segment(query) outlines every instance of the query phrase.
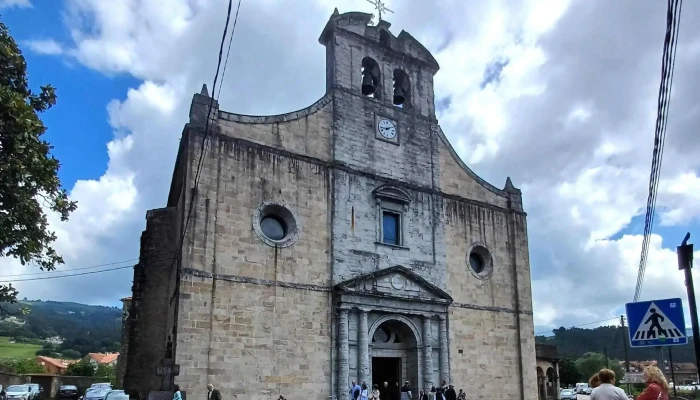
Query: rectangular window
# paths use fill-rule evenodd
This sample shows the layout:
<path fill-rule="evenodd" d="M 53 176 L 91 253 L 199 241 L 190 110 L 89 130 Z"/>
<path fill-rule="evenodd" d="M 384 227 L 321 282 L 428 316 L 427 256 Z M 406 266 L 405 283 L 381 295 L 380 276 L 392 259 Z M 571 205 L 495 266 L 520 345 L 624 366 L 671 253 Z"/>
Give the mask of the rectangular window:
<path fill-rule="evenodd" d="M 400 235 L 401 227 L 400 223 L 401 219 L 401 215 L 398 213 L 387 211 L 383 211 L 382 216 L 382 242 L 386 244 L 396 245 L 400 245 Z"/>

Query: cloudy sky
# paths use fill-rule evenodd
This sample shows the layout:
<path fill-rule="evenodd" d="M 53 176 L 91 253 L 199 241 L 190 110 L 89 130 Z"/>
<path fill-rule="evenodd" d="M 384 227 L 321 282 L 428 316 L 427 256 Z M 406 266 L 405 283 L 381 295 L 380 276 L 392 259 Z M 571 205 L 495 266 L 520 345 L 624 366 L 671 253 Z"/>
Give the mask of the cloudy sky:
<path fill-rule="evenodd" d="M 442 67 L 435 79 L 440 124 L 463 159 L 480 175 L 500 188 L 508 175 L 523 192 L 529 227 L 536 333 L 616 317 L 633 297 L 642 237 L 665 25 L 666 2 L 653 0 L 599 1 L 534 1 L 394 0 L 386 3 L 395 12 L 387 16 L 396 35 L 404 28 L 431 50 Z M 68 223 L 51 222 L 59 237 L 57 247 L 67 262 L 58 275 L 110 268 L 130 266 L 138 256 L 139 235 L 144 227 L 145 210 L 164 206 L 178 143 L 191 98 L 205 82 L 211 86 L 227 3 L 223 0 L 0 0 L 0 15 L 24 50 L 32 86 L 50 83 L 57 87 L 58 105 L 43 116 L 55 153 L 63 165 L 59 175 L 79 207 Z M 221 109 L 239 113 L 274 114 L 306 107 L 324 94 L 324 48 L 316 41 L 332 10 L 372 12 L 372 6 L 364 0 L 243 0 L 220 99 Z M 700 62 L 700 24 L 700 2 L 684 2 L 656 225 L 651 243 L 642 299 L 686 297 L 682 274 L 677 270 L 675 248 L 687 230 L 700 237 L 700 140 L 694 140 L 700 121 L 698 66 Z M 112 305 L 130 293 L 130 268 L 70 278 L 20 281 L 48 276 L 0 259 L 1 278 L 15 280 L 23 297 Z"/>

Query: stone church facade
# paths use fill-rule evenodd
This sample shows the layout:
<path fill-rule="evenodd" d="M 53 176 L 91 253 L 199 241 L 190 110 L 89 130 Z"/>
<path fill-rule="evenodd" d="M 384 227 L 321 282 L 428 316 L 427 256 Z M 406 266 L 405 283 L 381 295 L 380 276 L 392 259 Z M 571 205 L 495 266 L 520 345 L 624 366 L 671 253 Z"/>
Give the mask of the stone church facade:
<path fill-rule="evenodd" d="M 166 208 L 148 211 L 139 264 L 135 266 L 133 294 L 128 322 L 128 350 L 124 388 L 142 391 L 157 390 L 161 380 L 154 372 L 166 353 L 166 343 L 171 337 L 173 356 L 181 371 L 174 381 L 193 399 L 205 399 L 207 382 L 217 385 L 225 399 L 269 400 L 283 394 L 289 399 L 348 399 L 350 380 L 395 385 L 408 381 L 416 392 L 445 380 L 481 399 L 537 399 L 535 356 L 527 231 L 520 191 L 508 180 L 502 190 L 477 177 L 458 157 L 437 123 L 432 79 L 440 67 L 430 53 L 408 33 L 392 34 L 386 21 L 370 26 L 370 13 L 339 13 L 335 10 L 318 40 L 326 47 L 326 95 L 308 108 L 287 114 L 263 117 L 240 115 L 221 110 L 205 89 L 193 97 L 189 122 L 184 129 Z M 213 104 L 208 137 L 203 143 L 209 105 Z"/>

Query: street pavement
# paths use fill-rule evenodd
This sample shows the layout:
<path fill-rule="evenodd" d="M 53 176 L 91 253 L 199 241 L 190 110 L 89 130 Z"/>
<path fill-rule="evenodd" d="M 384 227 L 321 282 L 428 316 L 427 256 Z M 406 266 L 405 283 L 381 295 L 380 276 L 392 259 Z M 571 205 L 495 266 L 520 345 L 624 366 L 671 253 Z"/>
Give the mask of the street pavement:
<path fill-rule="evenodd" d="M 589 400 L 589 395 L 582 394 L 578 394 L 577 396 L 577 400 Z"/>

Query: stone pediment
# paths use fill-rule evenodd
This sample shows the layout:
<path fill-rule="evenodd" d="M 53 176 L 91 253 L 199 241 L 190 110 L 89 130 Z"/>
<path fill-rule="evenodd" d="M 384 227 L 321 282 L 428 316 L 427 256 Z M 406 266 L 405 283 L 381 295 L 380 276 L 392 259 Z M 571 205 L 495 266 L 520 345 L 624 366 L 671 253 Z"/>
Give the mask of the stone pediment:
<path fill-rule="evenodd" d="M 426 300 L 451 303 L 453 300 L 448 293 L 427 281 L 412 271 L 402 266 L 395 266 L 356 277 L 340 283 L 335 286 L 336 290 L 340 292 L 406 299 L 411 299 L 421 301 Z"/>

